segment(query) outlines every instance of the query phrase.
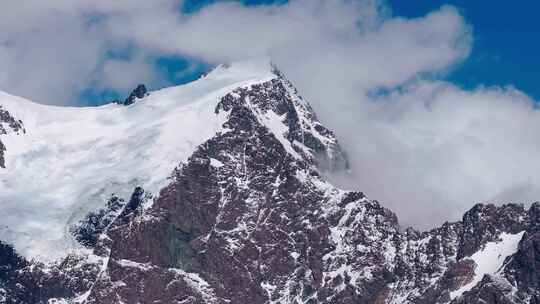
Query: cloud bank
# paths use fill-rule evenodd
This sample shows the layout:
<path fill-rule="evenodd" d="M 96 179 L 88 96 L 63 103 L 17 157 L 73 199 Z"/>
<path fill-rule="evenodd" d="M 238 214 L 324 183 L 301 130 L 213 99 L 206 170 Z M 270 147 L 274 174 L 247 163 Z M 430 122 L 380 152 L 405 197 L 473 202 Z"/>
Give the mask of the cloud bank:
<path fill-rule="evenodd" d="M 268 56 L 278 65 L 312 104 L 322 121 L 337 132 L 351 159 L 351 171 L 329 177 L 344 187 L 361 190 L 397 212 L 404 224 L 424 228 L 449 220 L 455 220 L 475 202 L 531 202 L 540 199 L 540 163 L 535 161 L 540 145 L 536 132 L 540 127 L 540 118 L 532 99 L 511 88 L 478 88 L 473 91 L 466 91 L 438 79 L 468 56 L 473 43 L 472 28 L 455 7 L 445 6 L 421 18 L 407 19 L 394 17 L 386 3 L 374 0 L 293 0 L 286 4 L 248 7 L 232 2 L 218 2 L 191 14 L 180 13 L 181 2 L 170 0 L 149 1 L 61 0 L 44 2 L 37 0 L 23 2 L 8 0 L 0 14 L 0 89 L 41 102 L 61 104 L 71 103 L 87 86 L 102 89 L 127 90 L 138 82 L 163 83 L 163 77 L 152 63 L 152 58 L 165 55 L 185 56 L 211 63 L 239 60 L 247 57 Z"/>

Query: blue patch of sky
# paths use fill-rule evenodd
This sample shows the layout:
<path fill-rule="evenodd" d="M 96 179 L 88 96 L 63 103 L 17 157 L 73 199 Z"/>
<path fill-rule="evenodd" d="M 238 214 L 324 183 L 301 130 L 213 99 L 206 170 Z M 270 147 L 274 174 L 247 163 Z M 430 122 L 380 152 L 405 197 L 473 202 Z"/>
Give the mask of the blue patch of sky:
<path fill-rule="evenodd" d="M 77 96 L 77 100 L 82 100 L 82 104 L 80 103 L 74 103 L 76 104 L 80 104 L 83 106 L 95 106 L 104 104 L 112 102 L 118 100 L 122 99 L 126 92 L 120 92 L 111 88 L 99 88 L 92 86 L 84 90 L 83 90 L 79 96 Z M 135 53 L 136 49 L 134 45 L 128 44 L 107 50 L 103 60 L 104 61 L 111 59 L 129 61 Z"/>
<path fill-rule="evenodd" d="M 500 0 L 486 1 L 454 0 L 417 0 L 413 1 L 387 0 L 392 10 L 393 15 L 409 18 L 421 17 L 448 4 L 457 7 L 473 29 L 474 41 L 471 55 L 465 60 L 446 74 L 443 78 L 465 89 L 473 89 L 479 86 L 505 86 L 510 85 L 524 92 L 535 99 L 540 100 L 540 47 L 540 28 L 535 17 L 540 9 L 540 2 L 534 1 L 509 2 Z M 154 90 L 167 85 L 179 85 L 195 80 L 213 67 L 191 58 L 186 58 L 179 56 L 162 56 L 153 60 L 156 69 L 163 74 L 166 81 L 148 89 Z M 89 105 L 95 105 L 122 98 L 121 93 L 111 90 L 102 90 L 88 89 L 80 96 Z M 187 0 L 180 9 L 184 14 L 194 13 L 206 6 L 218 2 L 234 1 L 232 0 Z M 284 4 L 288 0 L 235 0 L 247 6 L 276 4 Z M 126 58 L 131 55 L 128 47 L 108 54 L 113 58 Z"/>
<path fill-rule="evenodd" d="M 540 39 L 540 27 L 537 16 L 540 9 L 540 1 L 504 1 L 500 0 L 486 1 L 456 0 L 418 0 L 414 1 L 388 0 L 395 16 L 401 16 L 411 18 L 420 17 L 447 4 L 457 7 L 466 20 L 472 27 L 474 39 L 472 53 L 465 61 L 453 69 L 445 78 L 450 81 L 466 89 L 472 89 L 482 85 L 489 86 L 505 86 L 510 85 L 524 92 L 535 99 L 540 101 Z"/>
<path fill-rule="evenodd" d="M 165 55 L 150 59 L 153 65 L 163 79 L 156 83 L 146 84 L 149 90 L 156 90 L 167 86 L 184 84 L 196 80 L 204 74 L 211 70 L 213 66 L 196 59 L 174 55 Z M 102 89 L 94 87 L 90 87 L 82 92 L 77 98 L 77 100 L 82 100 L 82 106 L 93 106 L 105 104 L 117 100 L 123 100 L 130 92 L 120 92 L 116 90 L 108 88 Z M 188 14 L 194 13 L 206 6 L 218 2 L 239 2 L 244 5 L 249 6 L 279 4 L 289 2 L 286 0 L 188 0 L 183 2 L 183 6 L 178 9 L 183 13 Z M 105 59 L 114 59 L 129 60 L 136 51 L 135 45 L 126 45 L 117 47 L 108 51 L 106 55 Z M 87 16 L 89 26 L 102 20 L 103 16 L 97 15 Z M 133 84 L 134 89 L 138 84 Z"/>
<path fill-rule="evenodd" d="M 161 56 L 149 59 L 158 73 L 162 78 L 158 82 L 145 84 L 149 90 L 156 90 L 167 86 L 184 84 L 194 81 L 213 68 L 212 65 L 197 60 L 179 56 L 170 55 L 168 56 Z M 90 87 L 82 92 L 78 99 L 84 101 L 83 106 L 96 106 L 112 102 L 118 100 L 124 100 L 130 92 L 120 92 L 111 88 L 99 89 L 94 87 Z M 127 48 L 108 52 L 107 57 L 116 59 L 127 60 L 131 58 L 134 48 Z M 133 89 L 139 84 L 134 82 Z"/>
<path fill-rule="evenodd" d="M 179 56 L 169 56 L 167 57 L 160 57 L 155 60 L 156 67 L 166 78 L 170 83 L 177 84 L 187 83 L 196 80 L 203 74 L 209 71 L 213 66 L 195 59 L 191 59 Z"/>

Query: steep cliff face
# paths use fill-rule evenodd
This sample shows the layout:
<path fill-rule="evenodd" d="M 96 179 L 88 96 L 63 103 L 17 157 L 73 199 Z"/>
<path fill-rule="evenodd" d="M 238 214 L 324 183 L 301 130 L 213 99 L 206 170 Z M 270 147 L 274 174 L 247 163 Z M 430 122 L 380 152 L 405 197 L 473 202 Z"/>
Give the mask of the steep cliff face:
<path fill-rule="evenodd" d="M 183 161 L 180 157 L 167 182 L 157 189 L 150 182 L 129 188 L 129 194 L 108 196 L 101 207 L 70 226 L 67 231 L 84 249 L 71 251 L 64 257 L 53 262 L 37 262 L 35 258 L 19 256 L 12 246 L 4 244 L 0 248 L 0 266 L 7 270 L 0 278 L 0 303 L 179 303 L 535 303 L 539 303 L 540 205 L 535 203 L 528 211 L 522 205 L 477 205 L 465 214 L 462 221 L 443 225 L 430 231 L 401 230 L 396 215 L 362 193 L 341 190 L 328 183 L 322 175 L 326 171 L 347 169 L 347 158 L 333 133 L 321 124 L 309 105 L 280 72 L 268 66 L 265 72 L 228 85 L 209 99 L 206 106 L 219 124 L 214 133 L 199 142 Z M 213 83 L 201 78 L 199 86 L 208 89 L 221 82 L 238 76 L 234 66 L 218 68 L 217 74 L 207 76 Z M 178 128 L 173 131 L 182 139 L 181 133 L 199 131 L 195 129 Z M 149 102 L 143 98 L 134 104 Z M 143 160 L 133 166 L 145 166 Z"/>

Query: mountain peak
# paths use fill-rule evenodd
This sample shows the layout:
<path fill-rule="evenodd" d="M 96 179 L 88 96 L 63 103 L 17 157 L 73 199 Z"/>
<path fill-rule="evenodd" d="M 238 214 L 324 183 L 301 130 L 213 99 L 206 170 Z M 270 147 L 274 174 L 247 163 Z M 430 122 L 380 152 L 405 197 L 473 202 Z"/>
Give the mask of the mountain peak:
<path fill-rule="evenodd" d="M 334 170 L 346 166 L 346 156 L 341 150 L 333 133 L 322 126 L 309 106 L 286 79 L 277 75 L 269 61 L 257 59 L 222 65 L 203 78 L 188 84 L 147 93 L 144 86 L 139 86 L 131 95 L 130 108 L 113 104 L 96 107 L 57 107 L 20 103 L 11 98 L 0 99 L 0 106 L 5 105 L 6 113 L 13 113 L 14 119 L 24 125 L 26 133 L 0 134 L 2 161 L 0 190 L 0 211 L 5 214 L 16 214 L 21 199 L 29 209 L 41 210 L 43 206 L 48 206 L 47 212 L 28 212 L 16 217 L 8 217 L 0 231 L 0 239 L 13 244 L 18 252 L 29 258 L 52 260 L 64 257 L 78 247 L 64 227 L 74 224 L 86 214 L 103 206 L 112 193 L 127 201 L 133 188 L 140 186 L 148 193 L 157 196 L 160 190 L 168 184 L 175 167 L 186 162 L 198 146 L 217 135 L 234 129 L 231 108 L 251 112 L 252 117 L 278 139 L 286 152 L 298 158 L 306 158 L 324 170 Z M 146 97 L 138 102 L 131 102 L 142 97 Z M 39 225 L 24 225 L 31 222 Z"/>
<path fill-rule="evenodd" d="M 26 132 L 10 131 L 0 135 L 6 168 L 0 168 L 0 213 L 4 215 L 0 233 L 0 281 L 0 303 L 82 303 L 86 304 L 149 303 L 314 303 L 384 303 L 401 304 L 424 303 L 526 303 L 539 298 L 540 203 L 526 210 L 520 205 L 476 205 L 458 222 L 445 224 L 431 231 L 399 230 L 397 215 L 363 193 L 341 190 L 324 179 L 322 172 L 347 168 L 347 159 L 334 134 L 320 123 L 312 109 L 291 84 L 269 61 L 254 60 L 220 66 L 193 83 L 156 91 L 128 107 L 113 104 L 95 108 L 35 107 L 0 98 L 0 104 L 10 118 L 0 123 L 5 130 L 7 121 L 20 122 Z"/>

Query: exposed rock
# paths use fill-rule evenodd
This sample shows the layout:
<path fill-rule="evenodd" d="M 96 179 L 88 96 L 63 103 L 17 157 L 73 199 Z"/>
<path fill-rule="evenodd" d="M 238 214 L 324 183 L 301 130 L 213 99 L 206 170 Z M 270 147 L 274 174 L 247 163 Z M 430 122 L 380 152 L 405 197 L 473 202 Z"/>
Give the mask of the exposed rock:
<path fill-rule="evenodd" d="M 99 238 L 113 222 L 123 210 L 125 203 L 123 199 L 113 195 L 108 202 L 105 208 L 89 213 L 86 217 L 72 228 L 72 233 L 77 241 L 86 247 L 93 248 L 97 245 Z"/>
<path fill-rule="evenodd" d="M 13 304 L 48 304 L 50 299 L 55 298 L 60 298 L 69 299 L 89 289 L 96 278 L 99 268 L 94 264 L 86 262 L 84 257 L 69 256 L 60 263 L 51 265 L 44 265 L 39 263 L 28 261 L 16 254 L 11 246 L 0 243 L 0 291 L 0 303 Z"/>
<path fill-rule="evenodd" d="M 534 303 L 532 302 L 524 301 L 524 299 L 520 299 L 511 295 L 513 286 L 506 281 L 490 276 L 485 276 L 479 284 L 469 292 L 462 297 L 453 302 L 456 304 L 483 304 L 488 303 L 501 304 L 524 303 Z"/>
<path fill-rule="evenodd" d="M 531 303 L 540 303 L 540 232 L 526 232 L 519 245 L 519 249 L 509 262 L 505 269 L 506 278 L 515 286 L 517 286 L 520 290 L 527 291 Z"/>
<path fill-rule="evenodd" d="M 6 110 L 0 105 L 0 168 L 5 168 L 5 153 L 7 149 L 5 145 L 1 140 L 1 136 L 12 132 L 17 134 L 26 132 L 23 126 L 23 122 L 20 120 L 18 120 L 14 117 Z"/>
<path fill-rule="evenodd" d="M 516 233 L 523 231 L 527 228 L 527 213 L 523 205 L 513 204 L 508 204 L 498 208 L 493 205 L 476 204 L 472 209 L 465 213 L 463 220 L 463 234 L 458 255 L 458 258 L 468 256 L 477 251 L 481 246 L 487 242 L 496 240 L 501 232 Z"/>
<path fill-rule="evenodd" d="M 23 126 L 23 121 L 19 120 L 14 117 L 6 110 L 0 105 L 0 135 L 4 135 L 11 131 L 11 132 L 20 133 L 20 132 L 24 133 L 26 132 Z"/>
<path fill-rule="evenodd" d="M 145 85 L 141 84 L 139 84 L 130 94 L 125 100 L 123 103 L 125 105 L 130 105 L 136 102 L 137 99 L 141 99 L 145 97 L 148 93 L 146 88 Z"/>
<path fill-rule="evenodd" d="M 1 168 L 5 168 L 5 161 L 4 154 L 6 150 L 6 148 L 4 144 L 3 144 L 1 140 L 0 141 L 0 166 Z"/>

